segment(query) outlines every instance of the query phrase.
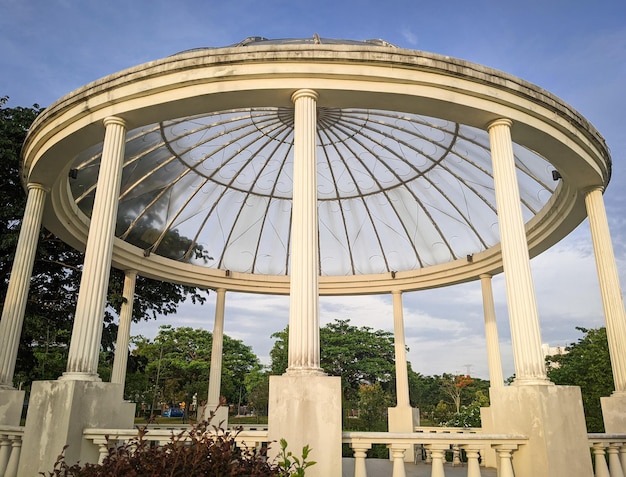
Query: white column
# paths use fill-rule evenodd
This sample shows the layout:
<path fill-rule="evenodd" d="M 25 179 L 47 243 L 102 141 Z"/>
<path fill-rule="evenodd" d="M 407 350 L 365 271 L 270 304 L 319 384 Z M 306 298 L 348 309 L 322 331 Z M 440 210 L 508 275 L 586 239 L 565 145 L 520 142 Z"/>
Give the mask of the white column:
<path fill-rule="evenodd" d="M 316 170 L 316 101 L 318 96 L 315 91 L 303 89 L 295 92 L 292 97 L 295 106 L 294 117 L 294 156 L 291 246 L 289 342 L 287 374 L 324 374 L 320 367 L 319 324 L 318 306 L 319 302 L 318 278 L 319 274 L 318 255 L 317 175 Z"/>
<path fill-rule="evenodd" d="M 129 341 L 132 318 L 137 271 L 126 271 L 123 292 L 123 302 L 121 307 L 113 366 L 111 378 L 111 382 L 124 385 L 125 381 L 127 366 Z"/>
<path fill-rule="evenodd" d="M 32 272 L 40 230 L 43 211 L 47 191 L 42 185 L 31 183 L 28 187 L 28 196 L 13 263 L 0 323 L 0 389 L 13 389 L 12 385 L 15 367 Z"/>
<path fill-rule="evenodd" d="M 512 121 L 505 119 L 499 119 L 489 124 L 489 129 L 495 191 L 500 233 L 503 265 L 504 270 L 516 374 L 515 384 L 550 384 L 546 375 L 537 308 L 532 279 L 518 184 L 516 174 L 510 129 Z"/>
<path fill-rule="evenodd" d="M 402 292 L 397 290 L 392 291 L 394 320 L 394 343 L 395 357 L 396 381 L 397 407 L 410 407 L 410 402 L 406 353 L 406 345 L 404 327 L 403 315 Z"/>
<path fill-rule="evenodd" d="M 484 315 L 488 362 L 491 387 L 500 387 L 504 386 L 504 382 L 497 326 L 494 300 L 492 286 L 492 279 L 491 275 L 484 274 L 480 276 L 482 292 Z"/>
<path fill-rule="evenodd" d="M 225 298 L 226 289 L 221 288 L 216 290 L 217 294 L 216 301 L 215 318 L 212 339 L 212 348 L 208 391 L 207 410 L 214 410 L 220 404 L 220 395 L 222 364 L 223 346 L 224 324 Z"/>
<path fill-rule="evenodd" d="M 111 263 L 112 252 L 125 145 L 125 121 L 116 117 L 109 117 L 104 120 L 106 130 L 96 192 L 86 248 L 85 257 L 68 358 L 67 371 L 58 379 L 71 380 L 100 381 L 97 370 L 101 341 L 102 328 Z"/>
<path fill-rule="evenodd" d="M 591 233 L 604 312 L 606 328 L 616 394 L 626 394 L 626 316 L 615 258 L 601 188 L 595 188 L 588 191 L 585 196 L 585 200 Z"/>

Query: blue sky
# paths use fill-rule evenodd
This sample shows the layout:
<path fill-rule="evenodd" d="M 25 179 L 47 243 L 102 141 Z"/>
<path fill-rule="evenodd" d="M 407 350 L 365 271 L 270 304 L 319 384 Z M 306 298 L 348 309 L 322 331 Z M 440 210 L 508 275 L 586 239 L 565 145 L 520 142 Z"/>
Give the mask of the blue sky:
<path fill-rule="evenodd" d="M 252 35 L 273 38 L 311 37 L 315 32 L 322 37 L 360 40 L 381 38 L 400 47 L 422 50 L 464 59 L 510 73 L 538 85 L 565 100 L 591 121 L 606 139 L 614 160 L 613 177 L 605 198 L 622 284 L 626 283 L 626 128 L 622 114 L 626 109 L 626 3 L 620 0 L 531 0 L 516 2 L 490 0 L 433 2 L 415 1 L 254 1 L 75 0 L 0 0 L 0 96 L 10 96 L 8 107 L 46 105 L 87 83 L 117 71 L 192 48 L 229 45 Z M 479 282 L 458 287 L 405 294 L 405 324 L 412 368 L 424 374 L 471 371 L 476 376 L 488 378 Z M 532 261 L 543 342 L 565 346 L 581 337 L 575 326 L 596 327 L 604 325 L 588 225 L 585 221 L 571 236 Z M 285 327 L 288 317 L 288 298 L 227 294 L 225 332 L 248 343 L 265 362 L 272 344 L 270 334 Z M 391 300 L 387 295 L 356 298 L 321 298 L 321 322 L 350 318 L 354 324 L 392 330 Z M 505 376 L 513 374 L 512 356 L 502 276 L 493 279 Z M 168 320 L 172 325 L 213 328 L 214 293 L 205 307 L 184 305 L 176 317 Z M 153 322 L 133 327 L 133 332 L 153 336 L 158 326 Z"/>

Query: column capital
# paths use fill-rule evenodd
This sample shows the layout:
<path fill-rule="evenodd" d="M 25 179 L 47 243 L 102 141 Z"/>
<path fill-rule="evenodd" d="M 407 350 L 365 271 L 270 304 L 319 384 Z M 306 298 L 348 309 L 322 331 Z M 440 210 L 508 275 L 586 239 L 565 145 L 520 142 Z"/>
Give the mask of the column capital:
<path fill-rule="evenodd" d="M 40 183 L 30 182 L 27 184 L 27 188 L 30 192 L 30 190 L 40 190 L 45 192 L 46 193 L 50 192 L 50 188 Z"/>
<path fill-rule="evenodd" d="M 294 102 L 298 99 L 305 97 L 311 98 L 315 100 L 319 99 L 319 95 L 315 90 L 309 89 L 301 89 L 294 92 L 291 97 L 292 102 Z"/>
<path fill-rule="evenodd" d="M 586 195 L 590 194 L 590 193 L 599 191 L 599 192 L 603 194 L 605 190 L 605 186 L 603 185 L 594 185 L 583 189 L 582 192 Z"/>
<path fill-rule="evenodd" d="M 499 126 L 506 126 L 511 127 L 513 123 L 514 122 L 510 119 L 506 118 L 500 118 L 490 122 L 487 126 L 487 130 L 489 130 L 494 127 Z"/>
<path fill-rule="evenodd" d="M 103 121 L 104 126 L 106 127 L 110 125 L 115 124 L 119 125 L 123 127 L 126 127 L 126 121 L 123 119 L 119 117 L 115 116 L 108 116 L 110 117 L 106 117 Z"/>
<path fill-rule="evenodd" d="M 493 277 L 493 275 L 488 273 L 482 273 L 484 274 L 480 274 L 479 277 L 481 279 L 492 279 Z"/>

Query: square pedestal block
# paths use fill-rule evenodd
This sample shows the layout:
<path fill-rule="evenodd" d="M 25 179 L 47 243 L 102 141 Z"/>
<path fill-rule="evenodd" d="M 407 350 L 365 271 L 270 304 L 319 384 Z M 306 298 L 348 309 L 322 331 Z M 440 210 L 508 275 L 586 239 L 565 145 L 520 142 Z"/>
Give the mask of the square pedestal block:
<path fill-rule="evenodd" d="M 406 406 L 399 407 L 398 406 L 388 408 L 388 432 L 414 432 L 415 427 L 420 425 L 419 409 Z M 406 447 L 404 462 L 414 462 L 415 456 L 414 446 L 408 444 Z"/>
<path fill-rule="evenodd" d="M 311 450 L 308 460 L 317 462 L 306 470 L 307 477 L 342 477 L 342 467 L 341 440 L 342 436 L 341 391 L 341 381 L 339 377 L 311 375 L 281 376 L 270 376 L 268 420 L 269 438 L 271 442 L 270 457 L 274 457 L 280 449 L 280 439 L 285 439 L 288 444 L 288 450 L 300 459 L 302 448 L 307 444 Z"/>
<path fill-rule="evenodd" d="M 33 383 L 29 403 L 18 476 L 34 476 L 41 472 L 51 471 L 58 455 L 62 452 L 64 446 L 68 445 L 65 455 L 67 464 L 93 462 L 98 462 L 98 447 L 82 438 L 84 428 L 133 428 L 135 405 L 122 400 L 123 385 L 118 384 L 82 381 L 38 381 Z"/>
<path fill-rule="evenodd" d="M 614 394 L 609 397 L 601 397 L 601 404 L 605 429 L 605 433 L 626 433 L 626 395 L 618 394 Z"/>
<path fill-rule="evenodd" d="M 493 432 L 504 434 L 520 434 L 528 437 L 528 443 L 521 446 L 513 455 L 515 475 L 522 476 L 577 477 L 590 477 L 593 473 L 580 387 L 547 385 L 516 385 L 490 389 L 491 402 L 490 406 Z"/>
<path fill-rule="evenodd" d="M 0 424 L 11 426 L 19 426 L 24 403 L 25 392 L 13 389 L 4 390 L 3 388 L 0 392 Z"/>

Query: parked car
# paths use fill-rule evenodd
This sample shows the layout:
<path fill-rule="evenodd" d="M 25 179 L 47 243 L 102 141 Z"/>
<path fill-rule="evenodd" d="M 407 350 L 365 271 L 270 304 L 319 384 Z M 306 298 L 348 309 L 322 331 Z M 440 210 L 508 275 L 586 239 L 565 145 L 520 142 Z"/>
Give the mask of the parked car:
<path fill-rule="evenodd" d="M 168 408 L 164 410 L 163 409 L 162 416 L 165 417 L 183 417 L 184 415 L 184 411 L 180 408 L 172 407 L 174 408 Z"/>

